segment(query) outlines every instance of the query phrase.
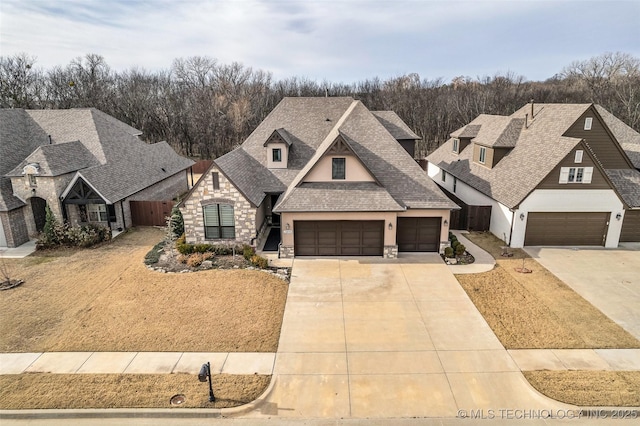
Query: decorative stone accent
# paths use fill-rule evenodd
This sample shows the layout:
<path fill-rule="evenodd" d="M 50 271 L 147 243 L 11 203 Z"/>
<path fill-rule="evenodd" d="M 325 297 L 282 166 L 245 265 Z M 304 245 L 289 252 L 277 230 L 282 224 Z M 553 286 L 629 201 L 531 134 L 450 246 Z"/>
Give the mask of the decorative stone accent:
<path fill-rule="evenodd" d="M 394 259 L 398 257 L 398 246 L 396 245 L 392 245 L 390 246 L 384 246 L 383 251 L 383 257 L 385 258 Z"/>
<path fill-rule="evenodd" d="M 222 199 L 234 205 L 235 233 L 235 241 L 244 244 L 251 244 L 256 236 L 256 209 L 232 184 L 218 169 L 214 166 L 193 190 L 190 196 L 180 208 L 183 215 L 186 239 L 187 243 L 212 243 L 212 240 L 206 240 L 204 229 L 203 206 L 215 199 Z M 213 172 L 218 173 L 219 189 L 213 189 Z M 234 242 L 227 240 L 223 242 Z"/>
<path fill-rule="evenodd" d="M 444 254 L 444 251 L 446 247 L 450 247 L 450 241 L 446 240 L 448 241 L 441 241 L 440 244 L 439 250 L 439 254 Z"/>
<path fill-rule="evenodd" d="M 286 258 L 284 259 L 294 258 L 294 247 L 292 246 L 286 246 L 282 245 L 284 246 L 280 246 L 280 250 L 279 255 L 280 253 L 280 258 Z"/>

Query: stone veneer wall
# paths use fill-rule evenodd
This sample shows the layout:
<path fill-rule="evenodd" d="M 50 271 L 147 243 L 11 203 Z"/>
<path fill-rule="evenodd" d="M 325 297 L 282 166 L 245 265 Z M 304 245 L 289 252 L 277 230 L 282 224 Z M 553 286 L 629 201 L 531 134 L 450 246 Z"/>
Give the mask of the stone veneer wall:
<path fill-rule="evenodd" d="M 29 235 L 35 237 L 37 234 L 31 208 L 30 198 L 35 196 L 46 200 L 47 204 L 51 209 L 56 218 L 61 222 L 63 218 L 62 206 L 59 197 L 66 188 L 74 176 L 74 173 L 68 173 L 63 175 L 53 177 L 49 176 L 36 176 L 37 185 L 34 188 L 29 185 L 27 177 L 12 177 L 11 180 L 14 193 L 17 197 L 26 202 L 24 217 Z M 35 194 L 31 193 L 35 188 Z"/>
<path fill-rule="evenodd" d="M 247 244 L 252 244 L 256 234 L 256 218 L 257 208 L 252 205 L 214 165 L 196 186 L 190 196 L 180 208 L 183 215 L 186 239 L 187 243 L 207 243 L 222 242 L 226 240 L 206 240 L 204 230 L 203 208 L 202 203 L 219 201 L 232 203 L 234 207 L 236 242 Z M 213 190 L 213 172 L 219 172 L 219 190 Z"/>
<path fill-rule="evenodd" d="M 25 219 L 25 207 L 7 211 L 0 212 L 0 226 L 2 226 L 8 247 L 17 247 L 29 241 L 29 235 Z"/>
<path fill-rule="evenodd" d="M 388 246 L 384 246 L 383 251 L 383 257 L 385 258 L 394 259 L 398 257 L 398 246 L 396 245 L 390 245 Z"/>

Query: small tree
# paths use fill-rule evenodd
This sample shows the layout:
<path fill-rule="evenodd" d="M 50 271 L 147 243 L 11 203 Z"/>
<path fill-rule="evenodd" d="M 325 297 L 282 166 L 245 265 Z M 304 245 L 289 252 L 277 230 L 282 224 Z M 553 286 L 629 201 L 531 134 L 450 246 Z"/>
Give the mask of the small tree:
<path fill-rule="evenodd" d="M 172 232 L 175 239 L 179 238 L 184 232 L 184 222 L 182 214 L 179 208 L 175 205 L 174 205 L 171 212 L 170 221 L 171 232 Z"/>
<path fill-rule="evenodd" d="M 58 236 L 56 231 L 57 225 L 57 220 L 51 209 L 48 204 L 45 207 L 45 222 L 42 234 L 40 240 L 44 246 L 51 246 L 59 243 Z"/>

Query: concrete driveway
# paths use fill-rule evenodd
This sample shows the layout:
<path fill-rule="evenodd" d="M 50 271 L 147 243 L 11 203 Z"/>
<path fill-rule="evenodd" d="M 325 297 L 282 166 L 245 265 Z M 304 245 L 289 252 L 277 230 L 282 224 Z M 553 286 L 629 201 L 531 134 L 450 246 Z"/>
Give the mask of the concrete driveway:
<path fill-rule="evenodd" d="M 275 366 L 274 387 L 259 411 L 249 413 L 251 417 L 273 416 L 314 418 L 457 417 L 459 410 L 500 409 L 565 409 L 570 407 L 544 397 L 533 390 L 447 267 L 436 254 L 425 254 L 393 260 L 371 259 L 295 259 Z"/>
<path fill-rule="evenodd" d="M 550 247 L 534 247 L 526 249 L 527 253 L 606 315 L 640 340 L 640 244 L 626 244 L 626 248 L 613 250 L 609 249 L 581 248 L 577 249 Z"/>

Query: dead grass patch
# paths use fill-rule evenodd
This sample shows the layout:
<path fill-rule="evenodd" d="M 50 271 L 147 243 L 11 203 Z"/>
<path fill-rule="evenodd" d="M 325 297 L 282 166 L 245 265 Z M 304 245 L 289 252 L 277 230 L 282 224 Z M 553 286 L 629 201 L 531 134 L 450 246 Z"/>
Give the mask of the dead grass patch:
<path fill-rule="evenodd" d="M 45 260 L 36 260 L 40 254 L 15 261 L 16 275 L 25 281 L 22 286 L 0 294 L 0 310 L 3 316 L 0 326 L 0 352 L 93 351 L 179 351 L 226 352 L 276 352 L 288 286 L 286 282 L 262 271 L 240 270 L 213 270 L 181 274 L 165 274 L 149 270 L 143 264 L 144 257 L 151 247 L 163 237 L 162 229 L 141 228 L 130 231 L 107 244 L 83 250 L 66 251 L 60 256 L 48 255 Z"/>
<path fill-rule="evenodd" d="M 582 406 L 601 406 L 636 407 L 640 406 L 640 371 L 574 371 L 528 371 L 522 372 L 532 386 L 545 395 L 562 402 Z"/>
<path fill-rule="evenodd" d="M 165 374 L 161 375 L 135 374 L 21 374 L 0 376 L 0 409 L 64 409 L 95 408 L 99 409 L 114 408 L 174 408 L 170 404 L 171 397 L 177 394 L 184 394 L 187 401 L 178 407 L 191 408 L 225 408 L 239 406 L 257 399 L 267 387 L 271 376 L 257 375 L 233 375 L 221 374 L 213 376 L 213 387 L 216 400 L 213 404 L 208 401 L 209 395 L 208 384 L 199 382 L 196 375 L 184 374 Z"/>
<path fill-rule="evenodd" d="M 470 240 L 496 257 L 497 266 L 491 271 L 479 274 L 458 275 L 456 277 L 503 344 L 507 349 L 582 348 L 640 348 L 640 341 L 614 322 L 520 249 L 509 249 L 515 255 L 511 258 L 500 258 L 501 246 L 505 244 L 490 233 L 471 233 L 467 235 Z M 525 267 L 534 271 L 530 274 L 523 274 L 516 272 L 515 268 L 522 267 L 522 258 L 525 258 Z"/>

